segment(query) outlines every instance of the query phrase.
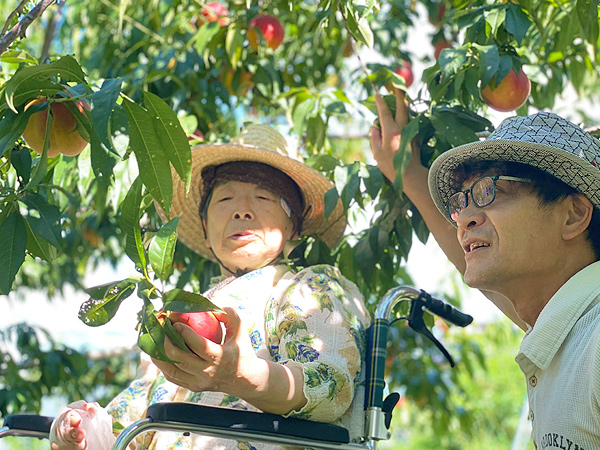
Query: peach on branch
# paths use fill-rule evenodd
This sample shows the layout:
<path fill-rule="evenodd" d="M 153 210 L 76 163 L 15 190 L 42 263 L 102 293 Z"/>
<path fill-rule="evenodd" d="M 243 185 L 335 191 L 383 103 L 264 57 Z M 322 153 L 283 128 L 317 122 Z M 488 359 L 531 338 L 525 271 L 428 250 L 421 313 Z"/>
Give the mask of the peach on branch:
<path fill-rule="evenodd" d="M 515 110 L 522 106 L 526 101 L 531 91 L 531 84 L 529 79 L 522 69 L 517 75 L 516 70 L 512 69 L 500 82 L 496 87 L 495 84 L 496 81 L 495 76 L 486 87 L 482 89 L 481 94 L 486 104 L 497 111 L 506 112 Z"/>
<path fill-rule="evenodd" d="M 50 101 L 49 107 L 30 116 L 29 120 L 23 133 L 23 136 L 29 146 L 38 153 L 42 155 L 45 138 L 49 110 L 52 115 L 52 121 L 49 132 L 49 140 L 48 157 L 54 157 L 61 153 L 67 156 L 76 156 L 84 149 L 88 142 L 81 136 L 77 129 L 77 119 L 71 110 L 64 103 L 66 102 Z M 81 113 L 86 114 L 90 109 L 88 103 L 77 99 L 76 106 Z M 44 98 L 33 100 L 26 105 L 25 110 L 34 105 L 48 101 Z"/>
<path fill-rule="evenodd" d="M 272 15 L 266 14 L 259 14 L 250 21 L 246 36 L 252 49 L 257 50 L 261 40 L 259 34 L 260 32 L 268 47 L 274 50 L 278 48 L 282 43 L 284 39 L 285 33 L 284 27 L 279 19 Z"/>

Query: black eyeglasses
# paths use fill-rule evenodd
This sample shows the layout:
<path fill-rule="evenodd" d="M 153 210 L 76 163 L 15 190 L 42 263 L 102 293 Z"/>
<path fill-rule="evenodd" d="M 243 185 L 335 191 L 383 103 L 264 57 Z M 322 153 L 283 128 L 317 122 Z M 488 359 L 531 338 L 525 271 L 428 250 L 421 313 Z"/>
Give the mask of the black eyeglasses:
<path fill-rule="evenodd" d="M 454 222 L 456 222 L 461 211 L 465 209 L 468 205 L 469 192 L 474 205 L 480 208 L 490 205 L 495 199 L 496 195 L 496 183 L 498 179 L 502 180 L 524 182 L 532 182 L 527 179 L 509 176 L 484 176 L 473 183 L 469 189 L 463 191 L 459 191 L 451 195 L 446 203 L 448 216 Z"/>

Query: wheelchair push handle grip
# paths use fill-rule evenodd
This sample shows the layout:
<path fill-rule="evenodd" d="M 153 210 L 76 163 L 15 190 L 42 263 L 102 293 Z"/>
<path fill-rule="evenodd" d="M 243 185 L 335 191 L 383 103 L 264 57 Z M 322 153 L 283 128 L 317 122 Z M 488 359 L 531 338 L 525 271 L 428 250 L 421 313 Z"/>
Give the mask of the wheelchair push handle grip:
<path fill-rule="evenodd" d="M 472 323 L 473 317 L 460 311 L 451 305 L 428 295 L 424 295 L 423 301 L 425 308 L 434 314 L 447 321 L 457 326 L 464 327 Z"/>

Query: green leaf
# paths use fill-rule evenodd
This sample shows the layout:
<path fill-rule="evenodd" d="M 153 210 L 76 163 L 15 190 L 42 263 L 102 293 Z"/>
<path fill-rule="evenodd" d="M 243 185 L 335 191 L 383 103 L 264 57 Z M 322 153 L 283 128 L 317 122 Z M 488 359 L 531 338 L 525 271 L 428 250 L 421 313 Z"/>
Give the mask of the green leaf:
<path fill-rule="evenodd" d="M 170 166 L 169 162 L 160 146 L 160 141 L 156 134 L 150 114 L 139 105 L 125 98 L 123 104 L 129 120 L 130 144 L 138 163 L 140 178 L 152 196 L 156 200 L 167 216 L 170 211 L 173 189 Z"/>
<path fill-rule="evenodd" d="M 179 361 L 174 361 L 168 358 L 164 350 L 164 345 L 165 333 L 163 327 L 158 320 L 151 303 L 149 301 L 145 301 L 144 307 L 142 310 L 142 319 L 139 338 L 138 336 L 138 345 L 140 349 L 152 357 L 159 360 L 172 363 L 176 363 Z"/>
<path fill-rule="evenodd" d="M 168 318 L 165 318 L 163 325 L 163 329 L 166 335 L 171 341 L 174 345 L 183 350 L 189 353 L 193 353 L 188 347 L 183 338 L 180 334 L 176 331 L 171 322 Z"/>
<path fill-rule="evenodd" d="M 225 48 L 231 67 L 233 68 L 237 67 L 239 61 L 240 61 L 244 40 L 244 36 L 240 32 L 239 28 L 233 23 L 228 27 L 225 42 Z"/>
<path fill-rule="evenodd" d="M 447 110 L 445 111 L 434 111 L 431 117 L 431 121 L 437 133 L 445 137 L 452 146 L 455 147 L 464 144 L 477 141 L 478 139 L 474 131 L 463 123 L 461 119 L 454 111 Z"/>
<path fill-rule="evenodd" d="M 356 162 L 346 168 L 348 175 L 347 182 L 343 188 L 341 196 L 343 207 L 347 210 L 359 187 L 360 187 L 359 166 L 358 162 Z"/>
<path fill-rule="evenodd" d="M 362 178 L 368 195 L 373 199 L 377 196 L 383 185 L 384 178 L 381 172 L 377 166 L 367 165 L 361 172 Z"/>
<path fill-rule="evenodd" d="M 394 155 L 393 162 L 396 173 L 394 183 L 394 187 L 398 193 L 402 191 L 402 179 L 411 155 L 411 142 L 417 135 L 419 131 L 419 120 L 415 120 L 413 119 L 402 129 L 400 146 L 398 150 Z"/>
<path fill-rule="evenodd" d="M 333 188 L 325 193 L 324 198 L 324 216 L 328 219 L 335 209 L 338 203 L 339 197 L 340 199 L 337 189 Z"/>
<path fill-rule="evenodd" d="M 34 105 L 26 111 L 17 114 L 10 110 L 6 110 L 0 119 L 0 155 L 4 155 L 6 151 L 11 150 L 15 147 L 15 143 L 22 134 L 26 127 L 29 119 L 33 114 L 47 108 L 47 103 Z"/>
<path fill-rule="evenodd" d="M 195 36 L 195 48 L 199 55 L 203 54 L 206 47 L 209 42 L 217 35 L 221 28 L 217 22 L 206 22 L 198 31 Z"/>
<path fill-rule="evenodd" d="M 577 16 L 584 34 L 584 38 L 592 45 L 597 46 L 597 43 L 599 35 L 598 10 L 599 2 L 598 0 L 577 0 L 576 7 Z"/>
<path fill-rule="evenodd" d="M 47 241 L 40 238 L 32 229 L 30 225 L 26 219 L 24 222 L 25 224 L 27 235 L 27 250 L 34 256 L 42 259 L 48 262 L 52 261 L 56 258 L 57 254 L 57 250 L 55 246 L 50 245 Z"/>
<path fill-rule="evenodd" d="M 509 2 L 506 17 L 505 27 L 508 32 L 513 35 L 518 44 L 520 45 L 528 30 L 532 23 L 527 14 L 517 5 Z"/>
<path fill-rule="evenodd" d="M 142 200 L 142 183 L 138 176 L 133 183 L 126 196 L 120 206 L 119 225 L 125 236 L 125 252 L 133 262 L 141 267 L 145 268 L 147 264 L 141 236 L 141 230 L 139 222 L 141 214 L 140 207 Z"/>
<path fill-rule="evenodd" d="M 22 147 L 19 149 L 13 149 L 10 155 L 11 163 L 21 180 L 21 185 L 26 185 L 29 181 L 31 173 L 31 169 L 32 161 L 30 151 L 27 147 Z"/>
<path fill-rule="evenodd" d="M 177 240 L 177 228 L 179 217 L 176 217 L 161 227 L 152 240 L 148 249 L 148 257 L 151 265 L 156 275 L 163 281 L 169 276 L 173 269 L 173 258 L 175 247 Z"/>
<path fill-rule="evenodd" d="M 174 111 L 160 98 L 152 93 L 144 92 L 144 103 L 153 120 L 154 128 L 159 139 L 163 150 L 165 154 L 185 184 L 187 193 L 190 187 L 192 170 L 191 159 L 191 151 L 189 141 Z"/>
<path fill-rule="evenodd" d="M 92 94 L 91 99 L 93 107 L 90 112 L 92 121 L 94 126 L 94 130 L 102 143 L 107 149 L 114 151 L 110 137 L 110 121 L 113 110 L 118 107 L 117 102 L 120 94 L 122 79 L 105 79 L 100 89 Z"/>
<path fill-rule="evenodd" d="M 486 23 L 490 26 L 492 35 L 496 35 L 499 28 L 504 22 L 506 17 L 506 10 L 503 6 L 498 8 L 492 8 L 486 16 Z"/>
<path fill-rule="evenodd" d="M 222 312 L 222 310 L 211 302 L 205 297 L 201 295 L 180 289 L 174 289 L 166 292 L 162 295 L 163 307 L 164 311 L 171 311 L 183 313 L 190 312 L 194 312 L 211 311 Z"/>
<path fill-rule="evenodd" d="M 29 194 L 21 200 L 28 206 L 29 212 L 25 218 L 31 227 L 34 233 L 42 238 L 55 247 L 59 247 L 60 229 L 60 225 L 61 213 L 59 209 L 56 205 L 49 204 L 47 200 L 42 196 L 38 194 Z"/>
<path fill-rule="evenodd" d="M 0 293 L 6 295 L 10 292 L 13 283 L 16 275 L 24 261 L 25 257 L 27 238 L 26 226 L 22 217 L 18 211 L 13 211 L 0 225 Z"/>
<path fill-rule="evenodd" d="M 16 107 L 17 103 L 15 97 L 19 95 L 22 91 L 26 91 L 37 83 L 38 85 L 38 94 L 41 83 L 42 89 L 50 87 L 47 80 L 57 77 L 64 83 L 68 82 L 85 83 L 85 75 L 80 66 L 74 58 L 70 56 L 64 56 L 60 59 L 48 64 L 41 64 L 36 66 L 24 67 L 20 68 L 5 85 L 4 92 L 7 104 L 14 112 L 17 112 Z M 19 98 L 19 101 L 24 101 L 28 98 Z"/>
<path fill-rule="evenodd" d="M 132 278 L 128 278 L 118 282 L 114 282 L 90 288 L 84 291 L 91 297 L 81 305 L 78 318 L 88 326 L 96 327 L 107 323 L 113 318 L 122 302 L 134 292 L 138 280 Z"/>
<path fill-rule="evenodd" d="M 496 45 L 489 45 L 485 46 L 475 45 L 479 52 L 481 86 L 483 87 L 487 86 L 498 70 L 500 59 L 498 48 Z"/>
<path fill-rule="evenodd" d="M 315 108 L 315 99 L 310 97 L 300 103 L 295 107 L 292 115 L 293 121 L 293 126 L 295 134 L 299 137 L 303 135 L 306 128 L 308 118 L 312 116 Z"/>

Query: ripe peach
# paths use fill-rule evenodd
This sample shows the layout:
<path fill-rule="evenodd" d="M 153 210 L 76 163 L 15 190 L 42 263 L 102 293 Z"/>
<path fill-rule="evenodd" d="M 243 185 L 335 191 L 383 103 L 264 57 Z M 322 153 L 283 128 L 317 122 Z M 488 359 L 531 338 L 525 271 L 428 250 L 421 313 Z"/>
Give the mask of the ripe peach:
<path fill-rule="evenodd" d="M 33 114 L 29 119 L 25 129 L 23 132 L 23 136 L 30 147 L 34 149 L 37 153 L 42 154 L 45 136 L 48 113 L 50 109 L 53 118 L 49 132 L 49 142 L 48 157 L 53 157 L 61 153 L 67 156 L 76 156 L 84 149 L 88 142 L 82 138 L 80 134 L 77 130 L 77 120 L 71 111 L 65 106 L 63 102 L 52 102 L 49 107 L 44 110 Z M 78 101 L 77 106 L 80 112 L 85 113 L 89 108 L 86 102 Z M 26 109 L 32 105 L 46 101 L 46 99 L 37 99 L 30 102 L 25 108 Z"/>
<path fill-rule="evenodd" d="M 202 9 L 201 14 L 206 21 L 211 22 L 217 22 L 221 26 L 226 26 L 229 21 L 229 12 L 227 8 L 222 4 L 218 2 L 212 2 L 210 3 L 206 3 Z M 202 19 L 199 19 L 199 25 L 203 24 L 202 23 Z"/>
<path fill-rule="evenodd" d="M 522 69 L 518 74 L 512 69 L 495 88 L 490 87 L 495 84 L 495 78 L 493 78 L 488 85 L 481 92 L 484 101 L 492 108 L 498 111 L 507 112 L 512 111 L 517 109 L 525 103 L 530 93 L 531 88 L 531 84 L 529 79 Z"/>
<path fill-rule="evenodd" d="M 276 49 L 280 46 L 284 39 L 285 31 L 283 26 L 279 19 L 271 15 L 265 14 L 259 14 L 250 21 L 246 36 L 252 49 L 257 50 L 259 46 L 260 38 L 257 29 L 261 32 L 267 44 L 268 48 Z"/>
<path fill-rule="evenodd" d="M 216 343 L 221 344 L 223 336 L 221 325 L 219 321 L 213 313 L 209 311 L 183 313 L 170 311 L 166 314 L 172 324 L 180 322 L 189 326 L 199 335 Z"/>

